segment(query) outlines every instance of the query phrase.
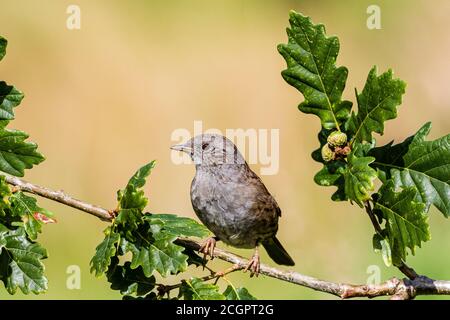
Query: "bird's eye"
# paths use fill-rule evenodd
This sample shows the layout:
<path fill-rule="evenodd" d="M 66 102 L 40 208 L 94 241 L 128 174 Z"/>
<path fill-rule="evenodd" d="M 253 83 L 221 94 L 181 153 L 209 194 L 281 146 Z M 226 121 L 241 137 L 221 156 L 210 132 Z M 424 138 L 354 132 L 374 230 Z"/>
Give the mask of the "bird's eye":
<path fill-rule="evenodd" d="M 208 146 L 210 144 L 206 143 L 202 143 L 202 150 L 205 150 Z"/>

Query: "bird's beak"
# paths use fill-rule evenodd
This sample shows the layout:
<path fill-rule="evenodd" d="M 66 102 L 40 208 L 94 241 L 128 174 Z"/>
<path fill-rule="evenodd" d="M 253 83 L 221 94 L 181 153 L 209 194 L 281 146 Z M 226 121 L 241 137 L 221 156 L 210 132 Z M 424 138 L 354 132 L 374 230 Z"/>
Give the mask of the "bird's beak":
<path fill-rule="evenodd" d="M 177 144 L 179 145 L 174 145 L 169 148 L 176 151 L 183 151 L 181 152 L 191 153 L 192 149 L 192 148 L 189 144 L 189 146 L 186 144 Z"/>

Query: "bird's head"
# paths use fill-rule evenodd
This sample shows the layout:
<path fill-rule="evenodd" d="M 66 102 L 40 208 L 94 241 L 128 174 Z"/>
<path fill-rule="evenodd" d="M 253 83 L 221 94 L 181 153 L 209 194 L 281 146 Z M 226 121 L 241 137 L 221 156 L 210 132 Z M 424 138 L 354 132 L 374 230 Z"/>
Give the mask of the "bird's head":
<path fill-rule="evenodd" d="M 244 164 L 245 160 L 232 141 L 221 135 L 217 134 L 201 134 L 192 138 L 185 143 L 172 146 L 170 149 L 184 152 L 190 155 L 191 158 L 196 165 L 207 166 L 211 166 L 227 164 Z"/>

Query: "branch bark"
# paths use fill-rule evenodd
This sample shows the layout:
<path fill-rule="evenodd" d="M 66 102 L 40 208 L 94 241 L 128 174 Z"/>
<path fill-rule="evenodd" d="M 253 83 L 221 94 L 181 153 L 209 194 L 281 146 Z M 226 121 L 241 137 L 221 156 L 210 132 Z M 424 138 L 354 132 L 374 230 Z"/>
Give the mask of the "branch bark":
<path fill-rule="evenodd" d="M 372 298 L 382 296 L 391 296 L 391 299 L 396 300 L 412 299 L 419 295 L 450 295 L 450 281 L 438 280 L 434 280 L 424 276 L 416 276 L 412 279 L 401 279 L 393 278 L 383 283 L 376 285 L 356 285 L 326 281 L 292 271 L 282 270 L 261 264 L 260 273 L 267 276 L 322 292 L 331 294 L 344 299 L 359 297 L 363 297 Z M 62 191 L 56 191 L 30 183 L 16 177 L 4 174 L 7 182 L 19 190 L 37 195 L 63 204 L 77 209 L 92 215 L 104 221 L 108 222 L 112 221 L 113 217 L 112 211 L 81 201 L 70 196 Z M 243 269 L 247 265 L 248 260 L 240 256 L 215 247 L 214 256 L 220 259 L 238 266 Z M 196 241 L 186 238 L 179 238 L 174 242 L 178 245 L 198 251 L 201 244 Z M 405 265 L 404 268 L 410 268 Z"/>
<path fill-rule="evenodd" d="M 43 187 L 33 184 L 23 180 L 11 175 L 3 174 L 6 178 L 6 182 L 16 187 L 16 189 L 37 195 L 63 204 L 72 207 L 90 214 L 97 217 L 104 221 L 112 221 L 112 216 L 111 212 L 105 209 L 82 201 L 74 198 L 66 194 L 62 191 L 56 191 Z"/>

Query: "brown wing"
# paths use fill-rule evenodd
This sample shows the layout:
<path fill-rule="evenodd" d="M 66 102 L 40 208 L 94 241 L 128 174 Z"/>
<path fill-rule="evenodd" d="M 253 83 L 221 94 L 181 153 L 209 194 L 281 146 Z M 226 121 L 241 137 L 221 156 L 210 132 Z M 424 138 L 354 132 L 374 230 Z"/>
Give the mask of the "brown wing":
<path fill-rule="evenodd" d="M 276 212 L 277 216 L 281 218 L 281 210 L 273 196 L 270 193 L 262 181 L 261 178 L 248 167 L 247 173 L 249 182 L 251 184 L 257 189 L 258 199 L 260 203 L 264 204 L 265 208 L 263 209 L 270 211 Z"/>

